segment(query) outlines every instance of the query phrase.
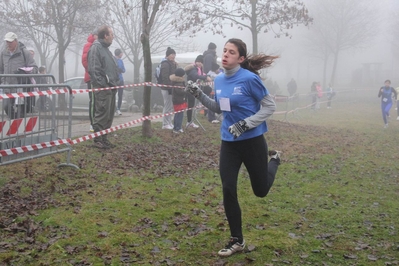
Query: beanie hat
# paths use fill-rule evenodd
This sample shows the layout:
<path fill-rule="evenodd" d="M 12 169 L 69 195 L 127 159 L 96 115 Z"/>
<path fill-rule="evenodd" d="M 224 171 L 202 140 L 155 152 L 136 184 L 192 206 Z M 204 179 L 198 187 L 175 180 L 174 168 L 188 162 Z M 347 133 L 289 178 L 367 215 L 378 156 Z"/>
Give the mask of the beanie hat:
<path fill-rule="evenodd" d="M 175 50 L 170 47 L 168 47 L 166 53 L 166 57 L 167 57 L 171 54 L 176 54 Z"/>
<path fill-rule="evenodd" d="M 219 64 L 218 64 L 214 62 L 212 64 L 211 70 L 214 71 L 218 70 L 220 68 Z"/>
<path fill-rule="evenodd" d="M 121 49 L 117 48 L 114 52 L 115 56 L 119 56 L 122 52 Z"/>
<path fill-rule="evenodd" d="M 175 75 L 179 77 L 183 77 L 185 74 L 185 73 L 184 69 L 180 68 L 177 68 L 175 71 Z"/>
<path fill-rule="evenodd" d="M 198 55 L 196 59 L 195 58 L 195 62 L 199 62 L 203 63 L 203 55 Z"/>
<path fill-rule="evenodd" d="M 216 44 L 212 42 L 210 42 L 208 46 L 208 49 L 213 50 L 217 48 Z"/>

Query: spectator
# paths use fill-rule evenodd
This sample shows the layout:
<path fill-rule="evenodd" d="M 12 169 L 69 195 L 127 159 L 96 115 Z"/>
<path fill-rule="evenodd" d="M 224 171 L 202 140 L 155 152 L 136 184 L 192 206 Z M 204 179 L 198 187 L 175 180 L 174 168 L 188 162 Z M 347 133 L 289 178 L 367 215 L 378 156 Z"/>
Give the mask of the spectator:
<path fill-rule="evenodd" d="M 212 81 L 220 74 L 221 74 L 220 70 L 220 66 L 216 63 L 212 63 L 212 67 L 211 69 L 207 74 L 212 80 Z M 208 117 L 208 121 L 214 124 L 220 123 L 220 122 L 216 117 L 214 112 L 210 110 L 208 110 L 207 117 Z M 212 89 L 209 95 L 207 94 L 209 97 L 213 99 L 214 97 L 214 90 Z"/>
<path fill-rule="evenodd" d="M 98 39 L 94 41 L 88 52 L 88 71 L 93 88 L 104 88 L 117 86 L 119 82 L 119 71 L 114 57 L 108 48 L 112 43 L 114 37 L 112 28 L 105 25 L 98 28 Z M 95 101 L 94 106 L 93 127 L 95 133 L 109 128 L 112 126 L 115 110 L 116 90 L 105 90 L 95 91 L 93 96 Z M 94 142 L 95 146 L 101 149 L 106 149 L 116 147 L 107 139 L 107 134 L 100 135 L 102 136 L 95 137 Z"/>
<path fill-rule="evenodd" d="M 116 49 L 114 52 L 119 72 L 119 86 L 123 86 L 124 85 L 124 81 L 122 73 L 125 73 L 125 67 L 122 59 L 123 54 L 121 50 L 122 49 Z M 116 111 L 118 115 L 122 115 L 121 111 L 120 110 L 122 102 L 123 96 L 123 88 L 118 88 L 118 98 L 117 107 Z"/>
<path fill-rule="evenodd" d="M 328 100 L 327 105 L 327 109 L 331 109 L 331 103 L 332 99 L 335 95 L 336 94 L 334 90 L 333 89 L 331 84 L 329 84 L 329 85 L 326 92 L 327 92 L 327 98 Z"/>
<path fill-rule="evenodd" d="M 98 33 L 96 28 L 92 33 L 88 36 L 87 41 L 83 48 L 82 59 L 82 64 L 85 70 L 84 78 L 84 82 L 87 84 L 87 88 L 89 91 L 88 93 L 89 97 L 89 110 L 90 128 L 90 132 L 94 132 L 93 125 L 94 107 L 94 103 L 93 96 L 94 92 L 90 91 L 92 89 L 90 78 L 88 71 L 88 62 L 87 58 L 88 52 L 94 41 L 98 39 Z"/>
<path fill-rule="evenodd" d="M 311 108 L 312 110 L 316 110 L 317 100 L 317 92 L 316 85 L 317 87 L 317 82 L 313 82 L 311 86 L 311 95 L 312 101 Z"/>
<path fill-rule="evenodd" d="M 212 42 L 211 41 L 208 45 L 208 50 L 206 50 L 203 54 L 203 72 L 207 74 L 214 69 L 216 63 L 217 66 L 217 58 L 216 51 L 217 45 Z M 206 114 L 209 122 L 217 123 L 220 121 L 215 119 L 215 113 L 208 109 Z M 214 78 L 211 77 L 213 81 Z M 210 95 L 213 96 L 213 94 Z"/>
<path fill-rule="evenodd" d="M 168 47 L 166 53 L 166 60 L 162 60 L 161 65 L 160 77 L 161 79 L 161 84 L 167 85 L 171 85 L 170 76 L 175 73 L 177 66 L 175 61 L 176 53 L 174 49 Z M 169 113 L 173 112 L 172 92 L 172 88 L 168 87 L 161 87 L 161 91 L 163 98 L 164 103 L 163 112 L 164 115 L 162 129 L 166 129 L 173 130 L 172 117 Z"/>
<path fill-rule="evenodd" d="M 397 116 L 397 120 L 399 120 L 399 98 L 397 98 L 396 104 Z M 396 90 L 397 95 L 399 95 L 399 87 L 398 87 L 394 90 Z"/>
<path fill-rule="evenodd" d="M 195 60 L 194 64 L 190 64 L 185 67 L 185 71 L 187 75 L 187 80 L 189 80 L 195 82 L 198 80 L 205 81 L 211 81 L 211 78 L 206 75 L 203 71 L 203 55 L 198 55 Z M 193 112 L 192 108 L 194 107 L 195 103 L 195 98 L 190 94 L 187 95 L 188 101 L 188 106 L 189 110 L 187 112 L 187 122 L 186 127 L 198 128 L 199 126 L 193 122 L 192 117 Z"/>
<path fill-rule="evenodd" d="M 292 78 L 290 82 L 287 85 L 287 90 L 289 94 L 290 98 L 291 97 L 296 93 L 297 89 L 297 85 L 296 81 Z"/>
<path fill-rule="evenodd" d="M 386 80 L 384 86 L 380 88 L 378 95 L 378 97 L 381 97 L 381 107 L 384 124 L 384 128 L 388 128 L 388 124 L 389 112 L 392 106 L 392 99 L 393 97 L 396 101 L 397 99 L 397 94 L 396 90 L 392 87 L 389 85 L 391 85 L 391 81 L 390 80 Z"/>
<path fill-rule="evenodd" d="M 316 85 L 317 96 L 316 103 L 316 109 L 320 109 L 320 104 L 319 99 L 321 99 L 323 95 L 323 92 L 320 82 L 317 82 Z"/>
<path fill-rule="evenodd" d="M 217 76 L 222 73 L 220 71 L 220 67 L 217 63 L 213 63 L 212 66 L 211 70 L 207 72 L 207 74 L 212 80 L 213 81 L 216 77 Z"/>
<path fill-rule="evenodd" d="M 212 70 L 212 66 L 213 64 L 217 64 L 217 58 L 216 51 L 217 45 L 212 42 L 211 41 L 208 45 L 208 50 L 204 51 L 203 56 L 203 69 L 204 73 L 207 73 Z"/>
<path fill-rule="evenodd" d="M 244 250 L 245 244 L 242 232 L 242 217 L 237 195 L 237 186 L 238 174 L 243 163 L 247 169 L 254 194 L 259 197 L 266 197 L 274 181 L 277 170 L 280 163 L 279 151 L 269 151 L 264 135 L 267 130 L 266 118 L 272 115 L 276 108 L 275 103 L 259 76 L 259 69 L 270 66 L 277 57 L 265 55 L 247 55 L 246 43 L 239 39 L 231 39 L 226 42 L 223 50 L 222 63 L 226 73 L 219 76 L 214 81 L 216 94 L 214 100 L 206 96 L 196 84 L 188 84 L 187 91 L 196 97 L 208 108 L 217 113 L 223 113 L 224 118 L 221 127 L 221 143 L 219 168 L 223 191 L 223 203 L 230 230 L 230 240 L 226 246 L 218 252 L 219 256 L 226 257 Z M 268 164 L 268 154 L 271 158 Z"/>
<path fill-rule="evenodd" d="M 173 105 L 175 113 L 176 112 L 174 116 L 174 124 L 173 133 L 183 133 L 182 125 L 184 114 L 183 110 L 187 109 L 187 105 L 186 92 L 184 91 L 185 83 L 185 78 L 184 80 L 185 71 L 181 68 L 177 68 L 174 74 L 170 76 L 171 84 L 174 86 L 180 86 L 183 88 L 173 88 L 172 97 Z"/>
<path fill-rule="evenodd" d="M 5 39 L 6 44 L 4 49 L 1 53 L 0 60 L 0 74 L 14 74 L 18 72 L 20 68 L 28 67 L 33 69 L 30 71 L 34 74 L 37 73 L 37 66 L 35 61 L 30 52 L 26 48 L 24 44 L 18 41 L 16 34 L 12 32 L 8 32 L 5 36 L 4 41 Z M 24 116 L 26 112 L 16 110 L 15 102 L 15 98 L 11 99 L 3 99 L 3 107 L 6 113 L 11 120 L 19 116 Z M 15 77 L 4 77 L 0 80 L 2 84 L 23 84 Z M 27 110 L 31 104 L 32 98 L 34 103 L 34 97 L 27 97 L 26 102 L 28 106 Z M 3 92 L 5 93 L 15 92 L 7 89 Z"/>

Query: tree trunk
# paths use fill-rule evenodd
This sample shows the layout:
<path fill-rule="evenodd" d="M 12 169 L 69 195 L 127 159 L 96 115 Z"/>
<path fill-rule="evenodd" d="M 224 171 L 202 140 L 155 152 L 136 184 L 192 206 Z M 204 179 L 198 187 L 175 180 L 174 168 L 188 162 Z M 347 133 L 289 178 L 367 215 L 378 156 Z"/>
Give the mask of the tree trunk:
<path fill-rule="evenodd" d="M 152 66 L 150 49 L 149 34 L 143 33 L 141 37 L 142 46 L 143 46 L 144 69 L 144 78 L 145 82 L 151 82 L 152 72 Z M 143 116 L 150 116 L 151 96 L 151 86 L 144 86 L 143 95 Z M 142 127 L 142 136 L 148 138 L 152 137 L 151 120 L 144 120 Z"/>
<path fill-rule="evenodd" d="M 323 70 L 323 88 L 326 88 L 327 78 L 327 73 L 328 57 L 329 57 L 326 51 L 324 55 Z"/>
<path fill-rule="evenodd" d="M 331 78 L 330 80 L 330 84 L 333 84 L 335 86 L 336 71 L 338 62 L 339 52 L 338 50 L 335 54 L 334 52 L 334 62 L 332 72 Z"/>
<path fill-rule="evenodd" d="M 58 57 L 59 65 L 59 78 L 58 82 L 60 83 L 64 83 L 64 78 L 65 60 L 65 49 L 61 44 L 59 47 L 59 53 Z M 58 95 L 58 105 L 61 111 L 62 110 L 67 110 L 66 97 L 67 94 L 63 93 Z"/>
<path fill-rule="evenodd" d="M 256 8 L 257 0 L 251 0 L 252 11 L 251 20 L 251 25 L 252 43 L 253 49 L 252 54 L 257 54 L 258 52 L 258 36 L 257 25 L 257 21 Z"/>

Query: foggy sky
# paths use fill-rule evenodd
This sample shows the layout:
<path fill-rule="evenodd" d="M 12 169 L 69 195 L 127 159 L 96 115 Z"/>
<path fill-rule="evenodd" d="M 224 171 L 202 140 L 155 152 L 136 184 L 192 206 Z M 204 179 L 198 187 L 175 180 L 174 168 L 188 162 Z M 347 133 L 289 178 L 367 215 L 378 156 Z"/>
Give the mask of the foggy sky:
<path fill-rule="evenodd" d="M 292 38 L 283 37 L 279 38 L 274 38 L 274 33 L 263 34 L 259 36 L 259 52 L 263 52 L 269 54 L 276 54 L 280 56 L 273 67 L 268 70 L 267 77 L 272 79 L 277 82 L 282 90 L 285 90 L 287 84 L 291 78 L 295 78 L 302 89 L 306 91 L 310 88 L 310 84 L 314 81 L 321 81 L 322 77 L 322 62 L 304 53 L 303 40 L 308 30 L 304 25 L 299 25 L 290 31 Z M 396 62 L 392 52 L 392 46 L 389 40 L 388 24 L 392 17 L 394 12 L 399 12 L 399 0 L 375 0 L 381 8 L 381 14 L 385 14 L 387 18 L 382 28 L 386 30 L 379 35 L 374 43 L 370 44 L 368 48 L 357 50 L 349 50 L 341 53 L 338 66 L 336 86 L 344 87 L 351 86 L 352 71 L 362 67 L 362 63 L 377 62 L 383 62 L 382 66 L 384 75 L 384 79 L 391 79 L 394 86 L 399 86 L 399 62 Z M 207 49 L 207 45 L 211 41 L 217 45 L 217 55 L 221 57 L 224 44 L 230 38 L 240 38 L 245 41 L 249 50 L 253 47 L 249 30 L 237 30 L 236 28 L 224 27 L 226 37 L 215 35 L 211 33 L 198 33 L 194 40 L 199 48 L 200 54 Z M 67 75 L 68 79 L 75 74 L 75 64 L 72 62 L 68 64 Z M 132 71 L 132 65 L 125 59 L 125 64 L 127 71 L 125 75 L 125 80 Z M 303 0 L 308 5 L 311 17 L 311 5 L 314 0 Z M 78 70 L 78 76 L 83 75 L 83 69 L 79 63 Z M 114 43 L 110 48 L 112 52 L 116 47 Z M 330 77 L 330 72 L 326 75 Z"/>

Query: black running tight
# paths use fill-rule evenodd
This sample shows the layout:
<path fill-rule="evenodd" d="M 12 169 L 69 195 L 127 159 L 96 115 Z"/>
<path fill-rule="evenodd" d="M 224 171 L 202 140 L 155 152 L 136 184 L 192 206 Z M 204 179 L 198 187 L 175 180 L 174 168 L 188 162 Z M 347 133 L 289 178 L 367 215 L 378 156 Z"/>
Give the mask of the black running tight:
<path fill-rule="evenodd" d="M 243 163 L 248 171 L 253 192 L 257 197 L 265 197 L 268 193 L 274 181 L 280 161 L 272 158 L 268 164 L 268 149 L 266 141 L 263 135 L 250 139 L 241 141 L 231 142 L 222 141 L 220 156 L 220 174 L 222 182 L 223 192 L 223 199 L 226 216 L 228 220 L 232 237 L 243 238 L 242 231 L 242 222 L 241 211 L 237 196 L 237 181 L 240 168 Z"/>

